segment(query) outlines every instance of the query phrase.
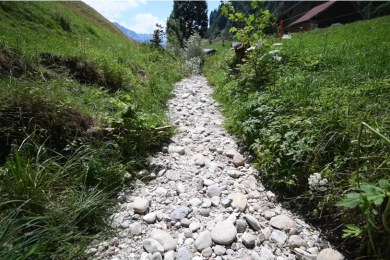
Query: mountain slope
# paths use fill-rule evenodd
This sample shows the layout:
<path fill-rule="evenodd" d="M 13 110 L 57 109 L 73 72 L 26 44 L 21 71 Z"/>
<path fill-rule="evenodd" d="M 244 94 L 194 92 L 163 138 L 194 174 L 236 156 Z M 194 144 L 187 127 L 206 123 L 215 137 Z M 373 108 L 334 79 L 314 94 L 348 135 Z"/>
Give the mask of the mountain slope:
<path fill-rule="evenodd" d="M 153 35 L 151 34 L 138 34 L 135 32 L 126 28 L 115 22 L 114 21 L 114 25 L 118 27 L 124 34 L 133 40 L 137 42 L 142 43 L 147 42 L 153 38 Z"/>
<path fill-rule="evenodd" d="M 144 166 L 149 153 L 169 136 L 170 132 L 154 132 L 149 130 L 168 124 L 165 112 L 166 102 L 171 95 L 172 84 L 180 79 L 180 63 L 162 49 L 156 49 L 133 42 L 115 26 L 89 6 L 82 2 L 0 1 L 0 235 L 0 259 L 88 259 L 85 249 L 95 239 L 99 239 L 107 229 L 106 224 L 111 209 L 116 205 L 115 194 L 125 183 L 131 183 L 132 179 Z"/>

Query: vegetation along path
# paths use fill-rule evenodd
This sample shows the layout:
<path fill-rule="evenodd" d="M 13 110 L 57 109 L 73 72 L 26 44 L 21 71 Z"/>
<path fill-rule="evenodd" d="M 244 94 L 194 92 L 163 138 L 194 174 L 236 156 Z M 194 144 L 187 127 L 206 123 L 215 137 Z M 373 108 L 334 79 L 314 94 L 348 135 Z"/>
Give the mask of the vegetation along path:
<path fill-rule="evenodd" d="M 238 150 L 236 142 L 222 127 L 224 119 L 219 110 L 219 106 L 210 96 L 212 89 L 203 77 L 198 76 L 185 79 L 175 85 L 174 97 L 169 101 L 169 116 L 178 129 L 178 134 L 172 138 L 171 143 L 165 147 L 151 160 L 152 180 L 145 184 L 138 180 L 135 188 L 121 193 L 119 197 L 119 211 L 112 216 L 112 225 L 119 228 L 118 236 L 108 241 L 93 244 L 87 251 L 97 259 L 166 259 L 246 259 L 276 259 L 327 259 L 336 260 L 345 258 L 338 252 L 329 248 L 330 244 L 321 237 L 321 232 L 284 208 L 276 201 L 273 193 L 266 190 L 257 179 L 257 172 Z"/>

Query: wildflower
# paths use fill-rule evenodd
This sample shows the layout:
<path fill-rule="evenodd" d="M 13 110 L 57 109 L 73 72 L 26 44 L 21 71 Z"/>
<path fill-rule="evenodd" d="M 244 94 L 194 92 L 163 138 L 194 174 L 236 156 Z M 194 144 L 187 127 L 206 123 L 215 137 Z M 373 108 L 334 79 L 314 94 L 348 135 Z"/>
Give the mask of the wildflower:
<path fill-rule="evenodd" d="M 328 180 L 327 179 L 322 177 L 320 173 L 314 173 L 310 175 L 308 179 L 309 188 L 312 190 L 321 191 L 326 191 L 327 189 Z"/>

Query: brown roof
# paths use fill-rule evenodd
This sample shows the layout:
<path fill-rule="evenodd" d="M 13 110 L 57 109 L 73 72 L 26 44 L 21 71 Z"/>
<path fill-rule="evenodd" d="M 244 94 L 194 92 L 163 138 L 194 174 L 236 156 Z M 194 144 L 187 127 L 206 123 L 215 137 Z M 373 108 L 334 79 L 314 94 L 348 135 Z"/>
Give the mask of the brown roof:
<path fill-rule="evenodd" d="M 289 25 L 290 26 L 304 22 L 309 20 L 320 13 L 324 11 L 337 2 L 335 1 L 330 1 L 323 4 L 319 5 L 315 7 L 309 11 L 307 13 L 297 20 Z"/>

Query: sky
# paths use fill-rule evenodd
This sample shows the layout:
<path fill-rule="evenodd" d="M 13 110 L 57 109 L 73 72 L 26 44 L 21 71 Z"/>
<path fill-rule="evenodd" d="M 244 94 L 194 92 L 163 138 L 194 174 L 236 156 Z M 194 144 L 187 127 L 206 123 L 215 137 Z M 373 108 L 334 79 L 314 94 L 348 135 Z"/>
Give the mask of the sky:
<path fill-rule="evenodd" d="M 173 8 L 173 1 L 159 1 L 137 0 L 82 0 L 92 7 L 106 18 L 112 22 L 116 22 L 125 27 L 139 34 L 153 33 L 156 23 L 162 24 L 164 26 Z M 217 8 L 221 1 L 217 0 L 215 1 L 207 1 L 208 7 L 208 14 L 213 10 Z"/>

